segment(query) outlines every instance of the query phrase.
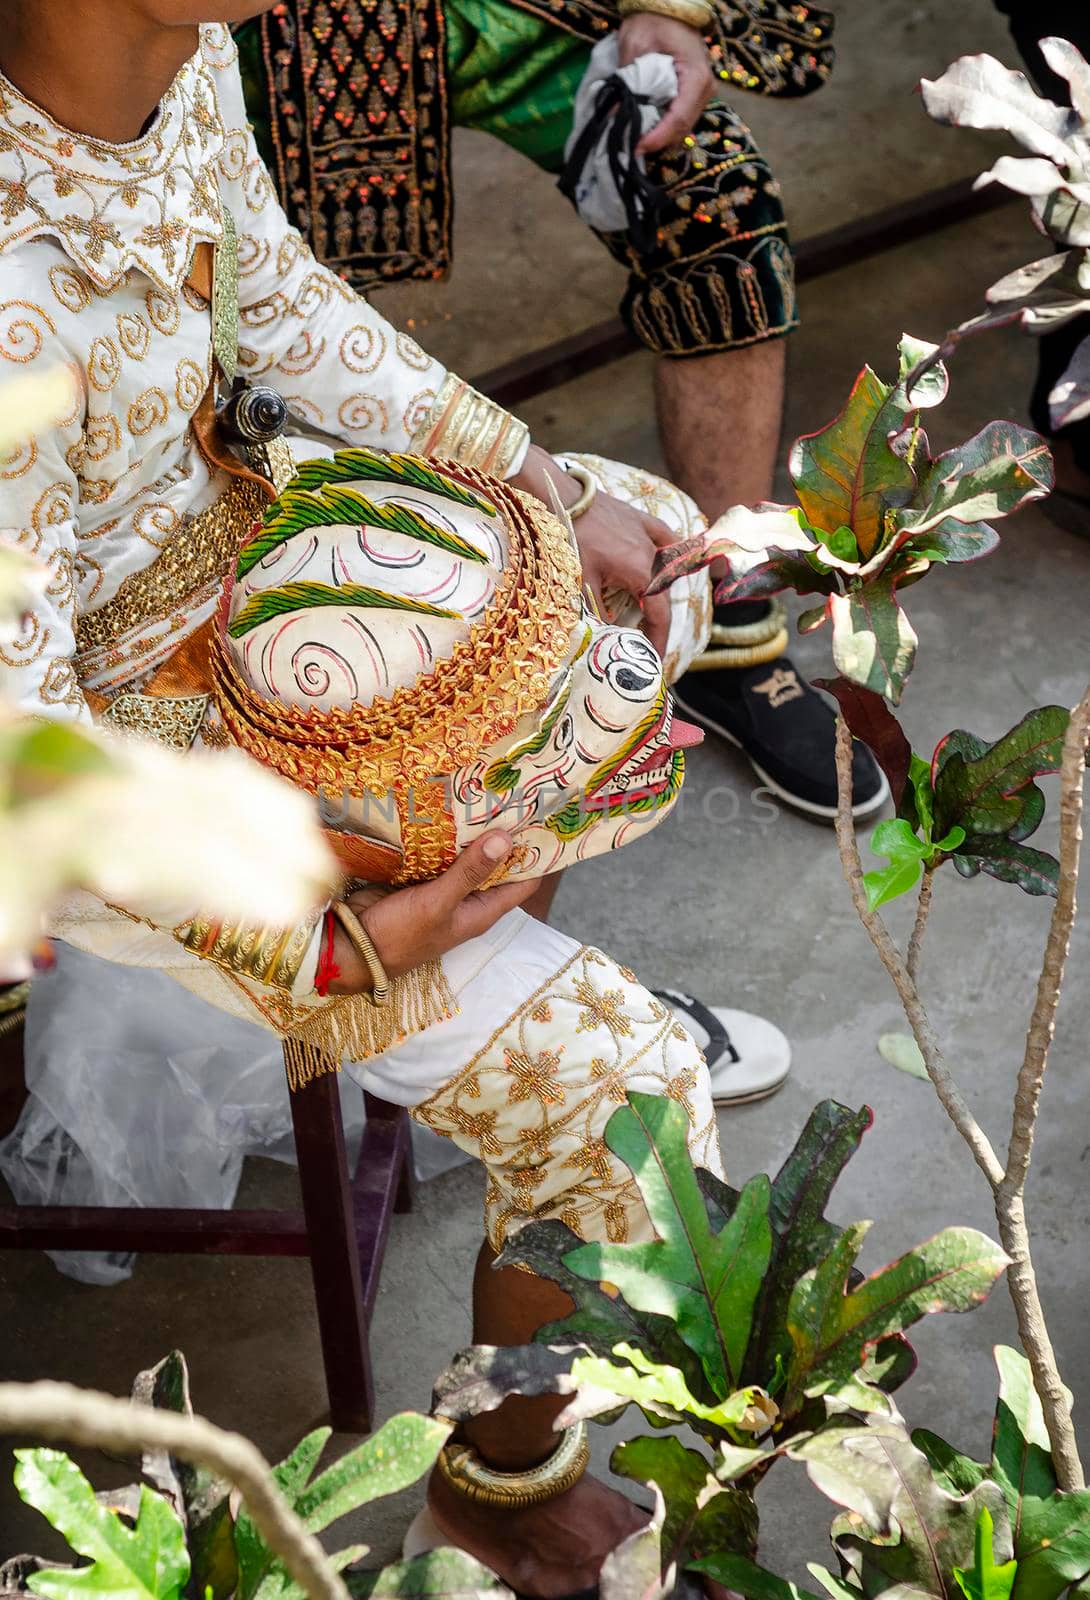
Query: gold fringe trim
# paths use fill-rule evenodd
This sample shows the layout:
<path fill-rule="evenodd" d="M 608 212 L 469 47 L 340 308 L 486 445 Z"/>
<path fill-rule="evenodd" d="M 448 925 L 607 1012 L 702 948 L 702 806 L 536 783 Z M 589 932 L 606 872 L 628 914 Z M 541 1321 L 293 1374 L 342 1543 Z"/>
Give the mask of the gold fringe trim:
<path fill-rule="evenodd" d="M 306 1020 L 282 1040 L 289 1088 L 297 1092 L 317 1077 L 340 1070 L 342 1061 L 361 1062 L 383 1054 L 407 1038 L 459 1013 L 440 961 L 431 961 L 392 981 L 388 1002 L 378 1006 L 366 995 L 345 996 L 313 1009 Z"/>

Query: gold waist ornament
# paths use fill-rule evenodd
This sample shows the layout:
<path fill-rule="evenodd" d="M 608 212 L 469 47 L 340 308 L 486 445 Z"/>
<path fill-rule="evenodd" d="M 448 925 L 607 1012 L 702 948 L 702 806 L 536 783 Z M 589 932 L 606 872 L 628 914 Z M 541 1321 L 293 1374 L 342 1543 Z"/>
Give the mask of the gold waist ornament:
<path fill-rule="evenodd" d="M 201 591 L 230 572 L 237 550 L 263 515 L 269 498 L 257 482 L 239 477 L 207 509 L 186 519 L 152 564 L 125 577 L 115 595 L 101 607 L 80 617 L 76 628 L 77 648 L 80 654 L 114 645 L 128 634 L 170 617 Z"/>

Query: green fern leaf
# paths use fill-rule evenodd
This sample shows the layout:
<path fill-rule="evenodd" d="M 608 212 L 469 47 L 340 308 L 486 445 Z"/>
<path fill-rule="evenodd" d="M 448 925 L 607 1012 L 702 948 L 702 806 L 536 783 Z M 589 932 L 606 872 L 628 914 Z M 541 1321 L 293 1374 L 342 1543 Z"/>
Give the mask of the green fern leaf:
<path fill-rule="evenodd" d="M 239 638 L 263 623 L 281 615 L 322 606 L 385 609 L 407 611 L 422 616 L 449 619 L 457 619 L 458 613 L 423 602 L 360 585 L 350 584 L 337 587 L 311 581 L 299 581 L 253 595 L 229 625 L 228 632 L 232 638 Z"/>

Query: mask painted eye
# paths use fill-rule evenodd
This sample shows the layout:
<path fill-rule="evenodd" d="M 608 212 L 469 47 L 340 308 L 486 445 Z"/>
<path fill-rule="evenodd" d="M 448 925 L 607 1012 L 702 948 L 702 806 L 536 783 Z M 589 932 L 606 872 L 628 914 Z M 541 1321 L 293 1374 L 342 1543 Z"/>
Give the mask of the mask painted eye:
<path fill-rule="evenodd" d="M 642 701 L 651 698 L 661 682 L 662 670 L 659 658 L 652 646 L 639 634 L 627 630 L 616 637 L 606 667 L 606 678 L 611 688 L 623 698 Z"/>
<path fill-rule="evenodd" d="M 554 732 L 553 740 L 555 749 L 559 752 L 566 751 L 571 744 L 574 736 L 574 724 L 572 716 L 566 712 Z"/>

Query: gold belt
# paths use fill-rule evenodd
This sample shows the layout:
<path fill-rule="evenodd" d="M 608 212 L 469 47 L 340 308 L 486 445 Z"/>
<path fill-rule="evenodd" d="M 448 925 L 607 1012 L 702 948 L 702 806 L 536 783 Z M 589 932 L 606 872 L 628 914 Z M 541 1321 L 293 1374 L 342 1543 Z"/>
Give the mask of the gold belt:
<path fill-rule="evenodd" d="M 267 507 L 268 495 L 258 482 L 238 477 L 210 508 L 185 519 L 177 532 L 151 565 L 126 577 L 113 597 L 102 606 L 79 617 L 76 632 L 78 653 L 110 646 L 134 630 L 166 620 L 192 596 L 226 574 L 237 551 Z"/>

